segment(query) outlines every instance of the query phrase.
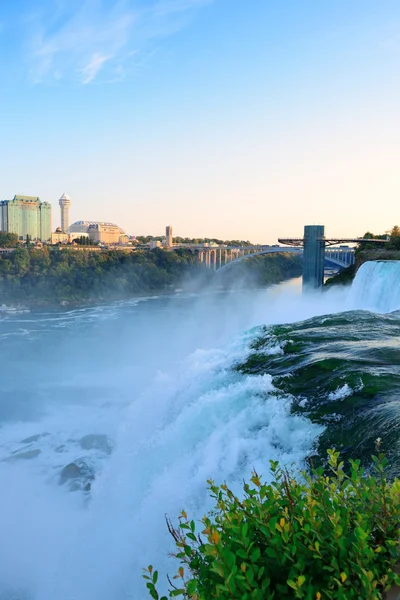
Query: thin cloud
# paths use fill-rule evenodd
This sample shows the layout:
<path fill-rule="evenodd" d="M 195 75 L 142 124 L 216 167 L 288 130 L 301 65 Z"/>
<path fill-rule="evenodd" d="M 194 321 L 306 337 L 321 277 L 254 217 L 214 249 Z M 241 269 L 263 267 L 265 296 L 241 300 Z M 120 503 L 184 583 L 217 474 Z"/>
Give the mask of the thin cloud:
<path fill-rule="evenodd" d="M 213 2 L 213 0 L 159 0 L 154 7 L 154 13 L 159 16 L 182 12 L 200 8 L 204 6 Z"/>
<path fill-rule="evenodd" d="M 90 61 L 82 71 L 83 77 L 82 83 L 86 85 L 87 84 L 94 80 L 97 75 L 105 63 L 110 60 L 113 56 L 104 56 L 96 52 L 92 57 Z"/>
<path fill-rule="evenodd" d="M 29 58 L 31 79 L 36 83 L 65 80 L 77 82 L 84 85 L 94 82 L 99 77 L 105 81 L 118 81 L 137 68 L 136 61 L 143 62 L 139 57 L 143 54 L 151 56 L 154 45 L 154 39 L 172 35 L 184 27 L 190 14 L 215 0 L 134 0 L 47 0 L 46 10 L 30 15 L 27 25 L 31 33 L 30 38 Z"/>

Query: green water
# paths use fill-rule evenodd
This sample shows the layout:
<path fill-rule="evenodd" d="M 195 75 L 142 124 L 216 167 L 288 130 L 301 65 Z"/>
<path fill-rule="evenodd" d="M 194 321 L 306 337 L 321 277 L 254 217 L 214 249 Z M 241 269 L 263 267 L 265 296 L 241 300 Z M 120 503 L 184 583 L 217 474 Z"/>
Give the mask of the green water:
<path fill-rule="evenodd" d="M 324 426 L 324 431 L 317 440 L 316 453 L 312 458 L 317 464 L 323 461 L 327 448 L 334 447 L 341 451 L 344 457 L 360 458 L 365 465 L 369 464 L 371 455 L 375 450 L 375 440 L 381 437 L 383 450 L 388 454 L 391 476 L 400 476 L 400 312 L 383 315 L 362 311 L 351 311 L 332 316 L 318 317 L 294 324 L 266 327 L 253 344 L 253 351 L 245 362 L 236 366 L 237 371 L 248 374 L 271 374 L 278 393 L 292 398 L 292 413 L 305 415 L 313 422 Z"/>

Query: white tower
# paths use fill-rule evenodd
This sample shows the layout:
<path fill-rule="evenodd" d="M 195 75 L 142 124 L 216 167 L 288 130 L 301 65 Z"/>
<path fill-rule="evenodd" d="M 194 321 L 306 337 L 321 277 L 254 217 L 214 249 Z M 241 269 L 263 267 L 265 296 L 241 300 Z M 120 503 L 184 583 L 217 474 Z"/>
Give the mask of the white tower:
<path fill-rule="evenodd" d="M 68 233 L 69 225 L 69 208 L 71 204 L 71 199 L 64 193 L 59 200 L 59 204 L 61 211 L 61 228 L 63 232 L 64 233 Z"/>

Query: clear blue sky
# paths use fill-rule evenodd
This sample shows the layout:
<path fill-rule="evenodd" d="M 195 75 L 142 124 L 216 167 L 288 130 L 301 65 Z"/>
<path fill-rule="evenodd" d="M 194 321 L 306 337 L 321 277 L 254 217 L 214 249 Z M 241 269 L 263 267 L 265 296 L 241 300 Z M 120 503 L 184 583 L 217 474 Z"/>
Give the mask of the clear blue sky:
<path fill-rule="evenodd" d="M 60 223 L 57 200 L 64 191 L 72 197 L 71 219 L 112 220 L 132 234 L 160 234 L 170 222 L 176 235 L 240 238 L 272 243 L 278 235 L 301 234 L 303 224 L 324 223 L 331 234 L 346 235 L 362 234 L 367 228 L 380 233 L 400 221 L 400 77 L 400 0 L 34 0 L 5 0 L 0 3 L 1 142 L 0 153 L 0 198 L 9 198 L 16 194 L 37 195 L 53 204 L 53 229 Z"/>

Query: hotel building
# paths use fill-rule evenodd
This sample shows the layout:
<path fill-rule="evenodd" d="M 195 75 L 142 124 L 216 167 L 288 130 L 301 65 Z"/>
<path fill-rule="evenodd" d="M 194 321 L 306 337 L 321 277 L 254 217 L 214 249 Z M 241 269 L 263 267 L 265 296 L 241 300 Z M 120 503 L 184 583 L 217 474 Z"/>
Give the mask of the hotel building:
<path fill-rule="evenodd" d="M 0 230 L 10 233 L 14 233 L 18 235 L 19 240 L 26 240 L 28 235 L 32 241 L 39 241 L 46 242 L 51 239 L 51 205 L 46 202 L 41 202 L 39 197 L 15 195 L 13 200 L 8 200 L 0 201 Z"/>

